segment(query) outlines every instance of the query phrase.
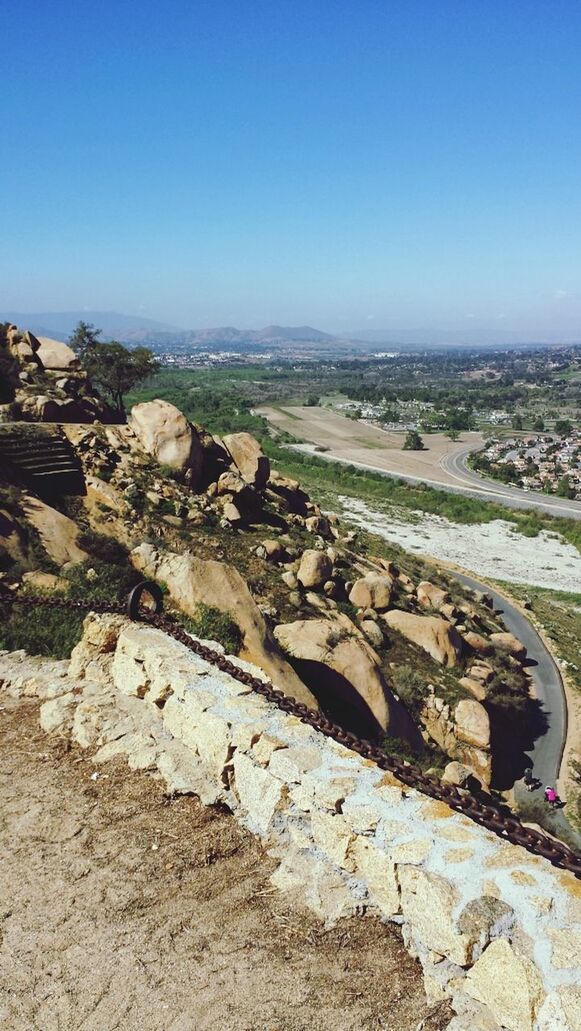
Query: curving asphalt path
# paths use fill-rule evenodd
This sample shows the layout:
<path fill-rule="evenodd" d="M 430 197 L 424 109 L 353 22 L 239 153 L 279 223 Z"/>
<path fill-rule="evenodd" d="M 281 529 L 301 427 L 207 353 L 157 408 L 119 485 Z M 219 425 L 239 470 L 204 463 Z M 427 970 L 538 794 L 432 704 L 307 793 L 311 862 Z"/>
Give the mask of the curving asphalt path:
<path fill-rule="evenodd" d="M 492 588 L 469 576 L 448 570 L 462 583 L 473 590 L 482 591 L 492 597 L 494 608 L 501 616 L 507 630 L 514 634 L 526 647 L 528 659 L 533 663 L 528 669 L 533 681 L 535 694 L 542 704 L 548 723 L 548 729 L 535 743 L 534 747 L 529 751 L 533 773 L 540 783 L 537 789 L 528 794 L 521 781 L 514 785 L 516 798 L 531 798 L 542 799 L 546 784 L 556 787 L 563 756 L 567 733 L 567 703 L 561 676 L 549 651 L 532 624 L 518 609 Z M 565 831 L 581 845 L 581 835 L 576 835 L 567 821 L 563 809 L 555 812 L 555 825 Z"/>
<path fill-rule="evenodd" d="M 460 485 L 472 492 L 477 491 L 488 500 L 507 505 L 514 508 L 539 509 L 553 515 L 568 518 L 581 519 L 581 501 L 573 501 L 535 492 L 527 492 L 519 488 L 511 488 L 497 481 L 482 476 L 467 466 L 467 459 L 474 449 L 464 447 L 445 455 L 440 461 L 440 467 Z"/>
<path fill-rule="evenodd" d="M 429 478 L 396 471 L 390 471 L 372 464 L 344 458 L 323 452 L 317 452 L 315 444 L 286 444 L 287 449 L 310 454 L 325 461 L 348 465 L 379 474 L 390 479 L 399 480 L 412 484 L 425 484 L 438 490 L 464 495 L 499 504 L 513 509 L 534 510 L 542 510 L 554 516 L 577 519 L 581 519 L 581 502 L 557 498 L 554 496 L 524 491 L 518 488 L 510 488 L 496 481 L 482 477 L 467 466 L 466 461 L 469 454 L 473 453 L 474 448 L 465 448 L 452 452 L 440 460 L 440 469 L 447 474 L 446 479 Z M 438 471 L 436 466 L 434 474 Z"/>

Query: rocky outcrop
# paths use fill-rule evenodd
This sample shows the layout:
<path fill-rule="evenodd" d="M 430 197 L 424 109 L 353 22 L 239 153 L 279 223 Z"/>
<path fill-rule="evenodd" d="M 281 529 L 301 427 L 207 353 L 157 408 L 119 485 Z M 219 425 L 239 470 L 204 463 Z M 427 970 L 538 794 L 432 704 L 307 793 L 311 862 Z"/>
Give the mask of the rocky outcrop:
<path fill-rule="evenodd" d="M 434 660 L 442 665 L 453 667 L 459 663 L 462 653 L 462 641 L 458 632 L 445 620 L 439 617 L 431 616 L 422 616 L 396 609 L 385 614 L 382 618 L 389 627 L 396 630 L 406 638 L 419 646 L 430 655 Z"/>
<path fill-rule="evenodd" d="M 231 456 L 234 463 L 245 481 L 260 490 L 266 486 L 270 473 L 270 464 L 268 459 L 264 454 L 259 444 L 251 434 L 243 432 L 226 435 L 223 439 L 223 444 Z"/>
<path fill-rule="evenodd" d="M 490 636 L 491 643 L 506 651 L 515 658 L 520 661 L 526 660 L 526 648 L 511 632 L 502 632 L 498 633 L 492 633 Z"/>
<path fill-rule="evenodd" d="M 418 603 L 422 608 L 441 609 L 443 605 L 450 603 L 450 596 L 448 592 L 440 588 L 428 581 L 423 581 L 418 584 L 417 591 L 417 597 Z"/>
<path fill-rule="evenodd" d="M 54 370 L 65 370 L 78 369 L 80 365 L 79 361 L 74 351 L 65 343 L 46 337 L 38 337 L 39 349 L 38 347 L 37 356 L 45 369 Z"/>
<path fill-rule="evenodd" d="M 246 583 L 236 569 L 226 563 L 198 558 L 190 554 L 181 555 L 159 551 L 152 545 L 143 543 L 131 553 L 132 563 L 147 577 L 165 582 L 171 599 L 186 613 L 195 616 L 201 604 L 215 607 L 228 614 L 239 627 L 243 636 L 242 657 L 260 666 L 282 691 L 312 707 L 318 707 L 315 698 L 282 656 Z"/>
<path fill-rule="evenodd" d="M 24 365 L 31 363 L 41 367 L 41 363 L 38 357 L 38 353 L 40 346 L 38 339 L 28 330 L 19 331 L 16 326 L 9 326 L 7 333 L 7 345 L 9 353 L 20 363 Z"/>
<path fill-rule="evenodd" d="M 333 569 L 331 560 L 324 552 L 308 549 L 303 554 L 301 558 L 297 576 L 298 581 L 306 588 L 314 588 L 322 586 L 330 577 Z"/>
<path fill-rule="evenodd" d="M 462 699 L 454 709 L 438 695 L 430 684 L 421 713 L 421 721 L 427 733 L 451 759 L 456 760 L 471 770 L 482 784 L 489 786 L 492 774 L 492 758 L 490 748 L 490 722 L 487 712 L 477 700 Z"/>
<path fill-rule="evenodd" d="M 379 658 L 348 617 L 339 613 L 332 619 L 320 619 L 302 620 L 277 626 L 274 631 L 275 637 L 286 653 L 291 658 L 318 664 L 312 678 L 313 690 L 317 681 L 323 686 L 328 668 L 345 680 L 345 704 L 354 704 L 352 691 L 357 694 L 382 730 L 388 730 L 390 723 L 390 704 L 395 709 L 395 701 L 384 680 Z M 330 691 L 341 690 L 341 681 L 335 678 L 329 686 Z"/>
<path fill-rule="evenodd" d="M 357 607 L 364 609 L 373 609 L 377 611 L 383 611 L 389 608 L 392 598 L 394 578 L 387 575 L 371 573 L 355 581 L 349 595 L 349 601 Z"/>
<path fill-rule="evenodd" d="M 308 512 L 309 495 L 300 487 L 299 482 L 283 475 L 276 470 L 271 470 L 267 491 L 267 496 L 281 511 L 306 517 Z"/>
<path fill-rule="evenodd" d="M 78 359 L 66 344 L 46 338 L 38 338 L 28 331 L 21 331 L 15 326 L 10 326 L 0 334 L 0 417 L 0 422 L 16 420 L 38 422 L 96 422 L 110 423 L 119 421 L 119 414 L 106 403 L 91 386 L 86 373 L 80 369 Z"/>
<path fill-rule="evenodd" d="M 89 556 L 78 544 L 79 529 L 74 521 L 33 496 L 27 496 L 24 500 L 23 506 L 27 519 L 36 528 L 43 546 L 50 558 L 59 565 L 63 565 L 68 562 L 78 563 L 86 560 Z"/>
<path fill-rule="evenodd" d="M 176 406 L 164 400 L 157 399 L 150 402 L 145 402 L 132 407 L 129 423 L 143 450 L 161 464 L 166 465 L 183 474 L 187 474 L 192 487 L 197 484 L 202 468 L 203 456 L 202 445 L 194 428 Z"/>

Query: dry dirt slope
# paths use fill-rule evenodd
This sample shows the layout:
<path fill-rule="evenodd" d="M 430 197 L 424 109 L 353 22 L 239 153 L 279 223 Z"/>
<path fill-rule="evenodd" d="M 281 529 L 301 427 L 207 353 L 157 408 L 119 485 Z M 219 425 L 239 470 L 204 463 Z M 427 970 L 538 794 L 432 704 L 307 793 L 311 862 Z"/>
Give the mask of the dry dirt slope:
<path fill-rule="evenodd" d="M 356 1031 L 384 1028 L 393 1031 L 438 1031 L 450 1017 L 445 1007 L 429 1007 L 425 1002 L 419 969 L 405 952 L 395 931 L 371 919 L 351 920 L 326 933 L 314 918 L 297 912 L 268 886 L 272 865 L 259 846 L 226 812 L 204 808 L 195 798 L 165 799 L 160 785 L 147 775 L 110 763 L 93 779 L 95 769 L 88 754 L 69 750 L 39 730 L 37 704 L 7 701 L 0 710 L 0 801 L 2 849 L 0 855 L 0 1028 L 12 1031 L 229 1031 Z"/>

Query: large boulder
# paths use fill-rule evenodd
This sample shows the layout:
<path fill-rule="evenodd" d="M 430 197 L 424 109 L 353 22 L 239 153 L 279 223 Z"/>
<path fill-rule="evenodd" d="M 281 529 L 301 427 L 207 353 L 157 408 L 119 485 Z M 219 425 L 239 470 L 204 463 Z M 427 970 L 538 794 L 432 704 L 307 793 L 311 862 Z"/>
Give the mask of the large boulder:
<path fill-rule="evenodd" d="M 202 468 L 201 477 L 198 485 L 199 489 L 204 490 L 212 483 L 216 482 L 222 474 L 232 466 L 232 458 L 219 438 L 214 436 L 198 424 L 194 424 L 194 428 L 199 438 L 202 448 Z"/>
<path fill-rule="evenodd" d="M 23 365 L 31 363 L 40 366 L 37 355 L 40 345 L 36 337 L 28 331 L 19 331 L 16 326 L 9 326 L 7 333 L 7 337 L 8 351 L 17 361 Z"/>
<path fill-rule="evenodd" d="M 317 707 L 316 700 L 281 654 L 267 627 L 263 616 L 253 598 L 245 581 L 235 568 L 225 563 L 202 559 L 190 554 L 179 555 L 171 552 L 159 552 L 153 545 L 144 543 L 131 553 L 131 561 L 146 577 L 162 581 L 166 584 L 171 598 L 185 613 L 195 616 L 201 604 L 215 607 L 228 614 L 241 630 L 243 637 L 241 656 L 263 669 L 278 689 L 311 707 Z"/>
<path fill-rule="evenodd" d="M 358 608 L 367 609 L 384 610 L 388 608 L 391 602 L 394 580 L 391 576 L 374 573 L 370 573 L 355 582 L 349 594 L 349 601 Z"/>
<path fill-rule="evenodd" d="M 454 718 L 456 725 L 456 735 L 459 740 L 480 749 L 490 749 L 490 722 L 488 714 L 483 705 L 476 700 L 464 699 L 457 704 L 454 714 Z"/>
<path fill-rule="evenodd" d="M 462 634 L 464 640 L 469 646 L 472 649 L 480 655 L 488 655 L 492 653 L 493 649 L 488 638 L 484 637 L 483 635 L 473 631 L 467 631 Z"/>
<path fill-rule="evenodd" d="M 38 532 L 41 542 L 50 558 L 59 565 L 63 565 L 68 562 L 79 563 L 87 559 L 88 555 L 78 544 L 79 529 L 74 521 L 35 497 L 27 496 L 23 502 L 23 508 L 28 520 Z"/>
<path fill-rule="evenodd" d="M 133 407 L 130 414 L 129 423 L 143 450 L 161 464 L 166 465 L 184 474 L 188 474 L 192 487 L 197 484 L 202 469 L 203 453 L 201 442 L 194 428 L 177 407 L 166 401 L 158 399 L 149 402 L 144 402 Z"/>
<path fill-rule="evenodd" d="M 262 489 L 266 486 L 270 473 L 270 466 L 268 458 L 263 453 L 259 443 L 251 434 L 243 432 L 226 435 L 223 439 L 223 443 L 245 481 L 258 489 Z"/>
<path fill-rule="evenodd" d="M 73 350 L 66 343 L 46 337 L 38 337 L 39 349 L 38 347 L 37 355 L 45 369 L 54 370 L 71 370 L 79 368 L 79 360 Z"/>
<path fill-rule="evenodd" d="M 382 618 L 389 627 L 398 631 L 407 639 L 418 645 L 430 655 L 439 664 L 447 666 L 457 666 L 462 654 L 462 639 L 454 627 L 443 618 L 434 616 L 421 616 L 397 609 L 386 613 Z"/>
<path fill-rule="evenodd" d="M 515 658 L 522 662 L 525 659 L 527 654 L 525 646 L 510 632 L 499 632 L 490 634 L 490 641 L 495 645 L 506 651 Z"/>
<path fill-rule="evenodd" d="M 333 568 L 331 560 L 324 552 L 308 549 L 303 553 L 297 575 L 297 578 L 304 588 L 320 587 L 330 578 Z"/>
<path fill-rule="evenodd" d="M 423 581 L 418 584 L 417 591 L 417 597 L 419 605 L 424 608 L 440 609 L 445 604 L 450 603 L 450 596 L 448 592 L 440 588 L 428 581 Z"/>
<path fill-rule="evenodd" d="M 298 481 L 284 476 L 277 470 L 271 470 L 268 488 L 267 497 L 277 505 L 283 511 L 300 515 L 307 516 L 309 496 L 300 486 Z"/>
<path fill-rule="evenodd" d="M 346 615 L 338 613 L 331 619 L 302 620 L 277 626 L 274 631 L 275 637 L 286 653 L 294 659 L 318 664 L 312 670 L 313 674 L 312 683 L 315 690 L 315 682 L 328 692 L 335 690 L 344 694 L 343 701 L 354 706 L 356 693 L 373 716 L 379 728 L 386 731 L 390 724 L 390 704 L 395 709 L 396 702 L 385 682 L 381 671 L 379 658 L 356 627 Z M 332 670 L 340 676 L 326 678 L 326 670 Z M 327 699 L 332 706 L 333 699 Z"/>

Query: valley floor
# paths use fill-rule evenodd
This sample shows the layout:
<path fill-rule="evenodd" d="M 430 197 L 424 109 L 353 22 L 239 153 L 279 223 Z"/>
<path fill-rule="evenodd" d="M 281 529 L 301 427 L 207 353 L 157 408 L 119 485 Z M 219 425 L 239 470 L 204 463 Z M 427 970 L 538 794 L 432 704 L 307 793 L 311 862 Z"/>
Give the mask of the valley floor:
<path fill-rule="evenodd" d="M 298 912 L 268 884 L 273 862 L 227 812 L 184 797 L 168 802 L 159 783 L 144 773 L 131 773 L 123 763 L 108 763 L 104 770 L 94 767 L 90 755 L 44 735 L 38 725 L 38 703 L 7 700 L 0 708 L 0 804 L 3 850 L 0 856 L 0 883 L 4 886 L 0 912 L 0 1027 L 16 1031 L 196 1031 L 217 1027 L 226 1031 L 440 1031 L 451 1015 L 444 1004 L 426 1004 L 419 966 L 406 954 L 397 931 L 372 918 L 347 920 L 328 932 L 312 916 Z"/>

